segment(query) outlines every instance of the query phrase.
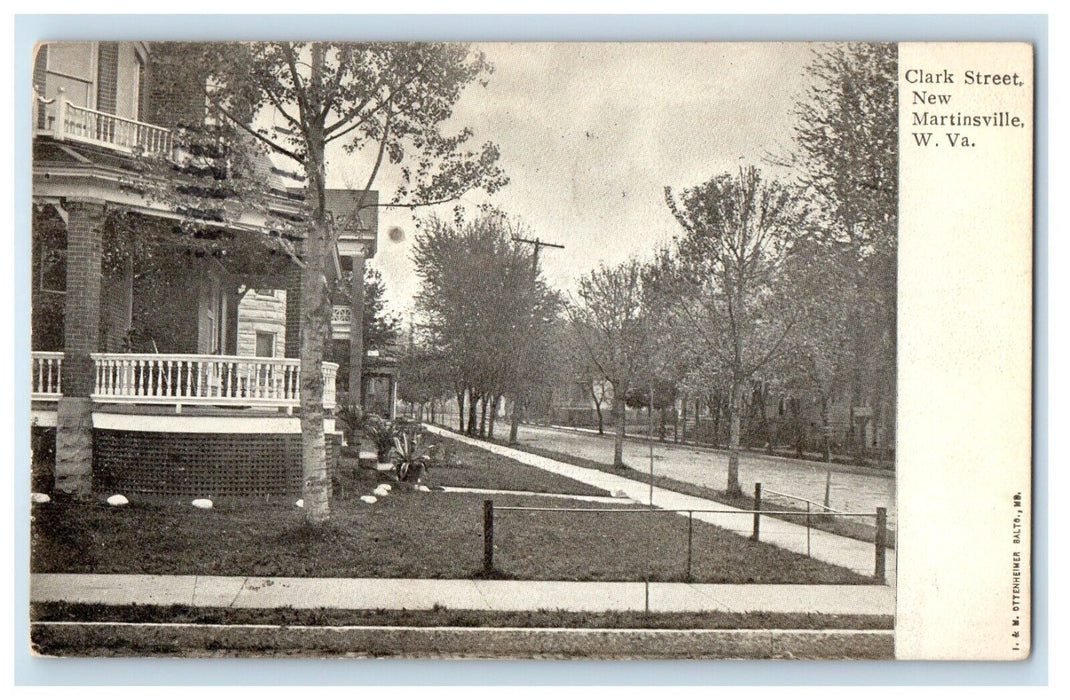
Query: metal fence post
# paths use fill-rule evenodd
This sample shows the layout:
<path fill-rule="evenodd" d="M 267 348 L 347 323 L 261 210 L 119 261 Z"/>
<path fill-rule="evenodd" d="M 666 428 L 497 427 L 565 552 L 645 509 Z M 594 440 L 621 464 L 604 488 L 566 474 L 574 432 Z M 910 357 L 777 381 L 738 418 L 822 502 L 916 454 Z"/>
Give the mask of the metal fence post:
<path fill-rule="evenodd" d="M 693 511 L 688 511 L 688 539 L 686 580 L 691 582 L 692 574 L 692 549 L 693 527 Z"/>
<path fill-rule="evenodd" d="M 875 562 L 875 571 L 874 576 L 880 583 L 886 583 L 886 553 L 887 531 L 887 509 L 879 506 L 876 510 Z"/>
<path fill-rule="evenodd" d="M 493 570 L 494 566 L 493 559 L 493 500 L 485 500 L 483 504 L 484 553 L 483 560 L 483 570 L 484 574 L 490 574 Z"/>
<path fill-rule="evenodd" d="M 807 549 L 807 556 L 811 558 L 811 505 L 809 501 L 806 502 L 806 527 Z"/>
<path fill-rule="evenodd" d="M 761 483 L 755 483 L 754 496 L 754 504 L 753 508 L 754 512 L 753 517 L 753 528 L 752 539 L 755 541 L 759 541 L 760 520 L 761 500 Z"/>

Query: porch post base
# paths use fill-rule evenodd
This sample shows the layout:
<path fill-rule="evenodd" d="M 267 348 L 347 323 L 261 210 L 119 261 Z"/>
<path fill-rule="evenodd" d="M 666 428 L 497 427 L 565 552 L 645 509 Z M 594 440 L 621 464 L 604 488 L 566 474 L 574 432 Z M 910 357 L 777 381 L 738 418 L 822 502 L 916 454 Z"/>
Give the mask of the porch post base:
<path fill-rule="evenodd" d="M 90 495 L 92 490 L 93 440 L 92 407 L 90 399 L 77 397 L 62 397 L 58 400 L 57 414 L 55 476 L 55 489 L 60 492 L 78 495 Z"/>

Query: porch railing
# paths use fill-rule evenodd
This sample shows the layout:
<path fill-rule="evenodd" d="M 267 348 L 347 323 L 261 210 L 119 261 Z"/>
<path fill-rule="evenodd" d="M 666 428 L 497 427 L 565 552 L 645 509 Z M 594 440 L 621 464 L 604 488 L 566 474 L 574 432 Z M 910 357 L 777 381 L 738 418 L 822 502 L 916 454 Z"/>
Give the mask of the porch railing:
<path fill-rule="evenodd" d="M 190 405 L 284 407 L 290 409 L 299 405 L 300 360 L 290 358 L 270 358 L 206 355 L 179 355 L 102 353 L 92 355 L 95 367 L 95 380 L 91 399 L 103 403 L 157 404 Z M 55 399 L 62 395 L 62 374 L 63 352 L 32 352 L 31 394 L 33 399 Z M 323 404 L 325 409 L 334 409 L 337 404 L 336 390 L 337 364 L 324 361 L 322 373 L 324 383 Z"/>
<path fill-rule="evenodd" d="M 63 352 L 33 352 L 31 356 L 32 362 L 31 387 L 31 399 L 57 399 L 62 393 L 62 374 Z"/>
<path fill-rule="evenodd" d="M 172 150 L 172 134 L 169 129 L 71 104 L 61 94 L 56 101 L 57 114 L 51 125 L 55 138 L 62 140 L 67 139 L 99 145 L 127 153 L 138 151 L 148 154 L 169 156 Z"/>
<path fill-rule="evenodd" d="M 323 388 L 323 404 L 325 409 L 332 409 L 337 406 L 336 383 L 337 375 L 339 367 L 337 363 L 325 362 L 324 361 L 322 371 L 324 385 Z"/>

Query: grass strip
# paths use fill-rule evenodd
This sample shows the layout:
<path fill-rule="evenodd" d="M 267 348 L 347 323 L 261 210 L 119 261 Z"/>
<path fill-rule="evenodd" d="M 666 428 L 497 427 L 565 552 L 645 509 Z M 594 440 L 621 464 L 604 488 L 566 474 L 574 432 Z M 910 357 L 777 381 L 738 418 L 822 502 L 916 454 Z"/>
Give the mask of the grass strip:
<path fill-rule="evenodd" d="M 740 613 L 719 611 L 700 613 L 580 612 L 548 611 L 481 611 L 435 608 L 428 610 L 357 610 L 280 608 L 276 609 L 216 608 L 186 606 L 124 605 L 49 602 L 31 604 L 31 621 L 42 621 L 215 624 L 255 624 L 300 626 L 366 626 L 576 628 L 623 629 L 773 629 L 822 630 L 833 629 L 890 630 L 894 628 L 893 617 L 888 615 L 836 615 L 809 613 Z"/>

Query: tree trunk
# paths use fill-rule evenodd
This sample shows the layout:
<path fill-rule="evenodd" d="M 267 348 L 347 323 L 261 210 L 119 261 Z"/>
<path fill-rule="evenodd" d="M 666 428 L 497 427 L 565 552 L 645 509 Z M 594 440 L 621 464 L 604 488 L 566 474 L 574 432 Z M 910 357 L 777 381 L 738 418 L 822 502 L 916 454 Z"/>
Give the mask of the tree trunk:
<path fill-rule="evenodd" d="M 623 391 L 618 391 L 616 384 L 614 390 L 613 406 L 614 418 L 616 425 L 615 434 L 613 467 L 623 467 L 623 443 L 625 432 L 625 406 L 623 396 Z"/>
<path fill-rule="evenodd" d="M 827 397 L 822 396 L 822 410 L 821 414 L 822 418 L 823 436 L 823 459 L 827 462 L 831 462 L 830 442 L 831 442 L 831 430 L 829 422 L 828 401 Z"/>
<path fill-rule="evenodd" d="M 492 400 L 492 405 L 488 425 L 488 437 L 493 440 L 494 436 L 494 431 L 499 404 L 501 396 L 495 395 Z"/>
<path fill-rule="evenodd" d="M 467 434 L 472 437 L 476 437 L 478 428 L 478 397 L 474 390 L 469 389 L 468 397 L 469 407 Z"/>
<path fill-rule="evenodd" d="M 742 406 L 745 387 L 743 381 L 734 379 L 729 406 L 729 460 L 727 480 L 727 494 L 738 496 L 743 495 L 739 480 L 741 418 L 740 414 Z"/>
<path fill-rule="evenodd" d="M 302 443 L 302 495 L 307 522 L 319 525 L 330 518 L 330 478 L 327 465 L 324 429 L 322 364 L 330 315 L 330 308 L 325 281 L 331 244 L 325 209 L 325 171 L 323 126 L 316 120 L 311 121 L 307 138 L 307 174 L 311 225 L 305 245 L 304 266 L 301 272 L 300 311 L 300 396 Z M 311 52 L 312 86 L 318 86 L 324 64 L 324 52 L 322 44 L 313 44 Z"/>
<path fill-rule="evenodd" d="M 485 393 L 480 396 L 481 406 L 481 411 L 479 429 L 479 437 L 484 438 L 487 436 L 487 415 L 489 395 Z"/>
<path fill-rule="evenodd" d="M 678 419 L 682 420 L 681 439 L 685 445 L 687 440 L 687 414 L 689 402 L 689 396 L 685 393 L 683 398 L 681 401 L 681 414 Z"/>
<path fill-rule="evenodd" d="M 766 451 L 768 455 L 773 455 L 773 445 L 774 437 L 772 425 L 768 417 L 767 405 L 768 393 L 768 385 L 763 382 L 761 386 L 759 395 L 760 403 L 761 418 L 766 439 Z"/>
<path fill-rule="evenodd" d="M 514 398 L 512 404 L 510 423 L 509 444 L 513 445 L 517 444 L 518 438 L 519 415 L 520 407 L 520 403 L 518 399 Z"/>
<path fill-rule="evenodd" d="M 721 421 L 723 413 L 723 400 L 719 394 L 714 394 L 714 404 L 708 406 L 711 412 L 711 417 L 713 421 L 712 430 L 712 442 L 715 447 L 721 446 Z"/>
<path fill-rule="evenodd" d="M 590 390 L 595 406 L 597 417 L 598 435 L 604 435 L 604 425 L 603 416 L 601 408 L 601 404 L 604 397 L 604 393 L 600 398 L 595 391 L 593 383 L 592 382 Z"/>
<path fill-rule="evenodd" d="M 465 391 L 463 390 L 456 393 L 456 397 L 458 406 L 458 431 L 463 434 L 465 431 Z"/>

